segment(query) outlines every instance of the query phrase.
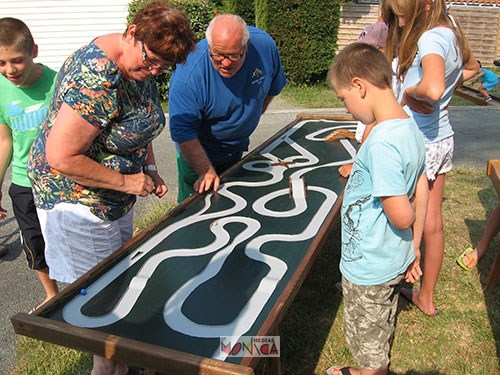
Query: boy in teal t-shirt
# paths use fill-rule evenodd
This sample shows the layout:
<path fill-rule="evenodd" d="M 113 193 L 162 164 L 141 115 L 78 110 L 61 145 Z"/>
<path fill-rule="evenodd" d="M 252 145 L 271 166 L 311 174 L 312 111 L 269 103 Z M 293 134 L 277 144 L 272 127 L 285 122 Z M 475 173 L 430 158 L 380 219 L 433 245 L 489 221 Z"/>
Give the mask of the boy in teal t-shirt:
<path fill-rule="evenodd" d="M 392 90 L 392 69 L 384 54 L 375 47 L 364 43 L 352 43 L 344 48 L 335 58 L 328 73 L 328 81 L 353 117 L 366 124 L 375 123 L 368 137 L 360 147 L 344 191 L 341 213 L 342 229 L 342 244 L 340 268 L 342 275 L 342 290 L 344 305 L 343 323 L 346 341 L 359 367 L 355 369 L 334 365 L 326 371 L 332 375 L 367 373 L 387 374 L 390 360 L 390 346 L 395 328 L 399 289 L 403 280 L 413 283 L 423 274 L 420 268 L 420 246 L 426 214 L 428 191 L 425 169 L 425 143 L 416 123 L 404 110 L 398 102 Z"/>
<path fill-rule="evenodd" d="M 19 19 L 7 17 L 0 19 L 0 90 L 2 94 L 0 98 L 0 220 L 6 219 L 6 210 L 1 206 L 2 193 L 1 189 L 8 167 L 12 162 L 12 184 L 9 189 L 9 194 L 12 200 L 13 211 L 21 232 L 21 242 L 30 268 L 36 270 L 46 293 L 46 301 L 58 293 L 57 283 L 49 277 L 48 267 L 44 255 L 45 244 L 42 235 L 39 222 L 34 203 L 30 182 L 27 176 L 27 161 L 32 143 L 45 119 L 52 94 L 57 73 L 48 67 L 36 63 L 32 60 L 38 55 L 38 48 L 27 25 Z M 5 255 L 8 249 L 2 249 L 0 255 Z"/>
<path fill-rule="evenodd" d="M 472 83 L 481 82 L 481 84 L 478 90 L 480 94 L 484 99 L 487 102 L 491 101 L 492 99 L 489 93 L 489 91 L 493 90 L 497 85 L 499 83 L 499 79 L 497 75 L 493 72 L 489 70 L 482 68 L 482 63 L 478 60 L 480 66 L 480 70 L 477 75 L 473 78 Z"/>

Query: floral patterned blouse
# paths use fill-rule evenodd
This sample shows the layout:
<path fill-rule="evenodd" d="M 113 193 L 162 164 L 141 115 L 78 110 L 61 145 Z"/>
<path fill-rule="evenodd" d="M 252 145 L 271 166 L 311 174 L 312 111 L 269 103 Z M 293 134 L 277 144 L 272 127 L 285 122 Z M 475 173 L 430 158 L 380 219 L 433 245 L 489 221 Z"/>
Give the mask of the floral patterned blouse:
<path fill-rule="evenodd" d="M 78 184 L 51 167 L 46 161 L 46 141 L 62 104 L 66 103 L 92 126 L 101 131 L 86 153 L 88 157 L 111 169 L 117 170 L 124 174 L 140 173 L 146 161 L 148 144 L 161 133 L 165 125 L 165 119 L 154 77 L 150 77 L 144 81 L 126 80 L 121 74 L 116 64 L 93 41 L 91 43 L 74 52 L 65 62 L 58 75 L 48 114 L 40 132 L 34 142 L 28 163 L 28 175 L 32 183 L 36 207 L 43 209 L 50 209 L 60 202 L 78 203 L 90 206 L 92 213 L 104 220 L 115 220 L 126 214 L 132 208 L 137 196 L 113 190 L 85 186 Z"/>

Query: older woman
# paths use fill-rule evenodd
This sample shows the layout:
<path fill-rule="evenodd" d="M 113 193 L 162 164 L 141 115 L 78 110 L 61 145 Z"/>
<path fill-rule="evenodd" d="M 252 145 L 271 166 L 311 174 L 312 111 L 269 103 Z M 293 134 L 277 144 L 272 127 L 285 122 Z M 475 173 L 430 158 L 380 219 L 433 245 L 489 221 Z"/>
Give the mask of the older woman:
<path fill-rule="evenodd" d="M 189 52 L 195 48 L 194 37 L 185 15 L 161 0 L 150 4 L 141 9 L 122 35 L 118 33 L 101 36 L 72 54 L 61 68 L 47 118 L 33 146 L 28 164 L 28 173 L 33 185 L 35 200 L 46 244 L 46 256 L 51 278 L 66 283 L 72 282 L 119 248 L 132 237 L 133 207 L 137 195 L 144 196 L 153 193 L 160 197 L 166 194 L 167 187 L 157 171 L 151 142 L 164 128 L 165 120 L 154 76 L 162 73 L 175 64 L 184 62 Z M 97 357 L 94 361 L 94 374 L 120 373 L 126 370 L 126 366 Z"/>

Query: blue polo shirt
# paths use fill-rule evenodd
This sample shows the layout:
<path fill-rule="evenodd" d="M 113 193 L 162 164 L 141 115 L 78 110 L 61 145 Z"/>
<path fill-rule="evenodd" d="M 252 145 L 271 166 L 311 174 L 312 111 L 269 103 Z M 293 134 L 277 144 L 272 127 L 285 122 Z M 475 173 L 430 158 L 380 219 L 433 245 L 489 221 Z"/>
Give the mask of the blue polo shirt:
<path fill-rule="evenodd" d="M 171 137 L 177 144 L 198 138 L 205 150 L 210 160 L 214 165 L 226 163 L 248 149 L 249 138 L 257 126 L 262 112 L 264 100 L 267 96 L 275 96 L 280 93 L 286 82 L 278 50 L 274 41 L 267 33 L 257 28 L 249 27 L 250 41 L 243 65 L 235 75 L 229 78 L 223 78 L 211 63 L 206 39 L 199 42 L 195 51 L 190 53 L 185 64 L 178 65 L 170 81 L 169 98 L 169 122 Z"/>

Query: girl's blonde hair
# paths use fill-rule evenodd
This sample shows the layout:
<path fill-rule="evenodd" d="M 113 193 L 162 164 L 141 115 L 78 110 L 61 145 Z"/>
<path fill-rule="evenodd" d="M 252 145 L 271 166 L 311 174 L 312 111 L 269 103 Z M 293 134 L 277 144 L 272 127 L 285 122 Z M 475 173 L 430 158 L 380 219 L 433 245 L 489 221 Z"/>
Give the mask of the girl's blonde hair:
<path fill-rule="evenodd" d="M 456 41 L 455 45 L 462 57 L 463 64 L 468 61 L 471 53 L 470 48 L 460 26 L 452 16 L 448 14 L 445 0 L 383 0 L 382 5 L 382 17 L 388 25 L 389 29 L 385 49 L 385 53 L 390 62 L 394 57 L 398 57 L 399 61 L 398 76 L 403 77 L 411 66 L 418 49 L 418 40 L 424 32 L 438 26 L 442 26 L 449 27 L 454 33 L 456 37 Z M 401 28 L 398 25 L 398 16 L 405 17 L 405 26 Z"/>

